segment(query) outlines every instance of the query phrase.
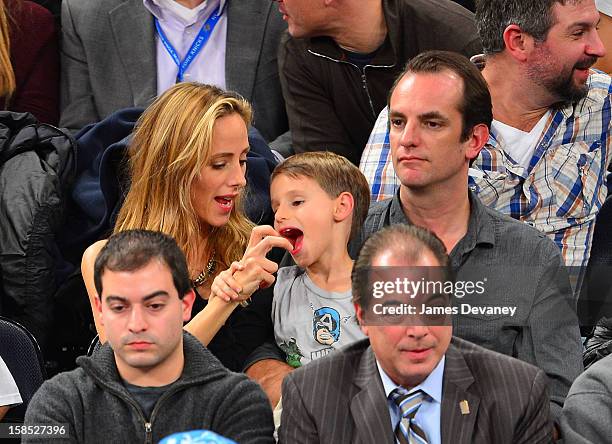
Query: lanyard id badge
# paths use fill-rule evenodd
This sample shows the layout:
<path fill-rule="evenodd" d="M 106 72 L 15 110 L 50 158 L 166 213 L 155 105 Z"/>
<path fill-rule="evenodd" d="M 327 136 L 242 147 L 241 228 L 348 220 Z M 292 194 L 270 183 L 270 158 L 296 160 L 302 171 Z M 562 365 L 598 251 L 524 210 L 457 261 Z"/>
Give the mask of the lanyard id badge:
<path fill-rule="evenodd" d="M 157 32 L 165 48 L 178 68 L 177 78 L 177 82 L 182 82 L 186 71 L 192 62 L 206 44 L 213 32 L 215 27 L 219 20 L 223 11 L 217 7 L 205 22 L 201 28 L 198 34 L 192 43 L 184 59 L 181 61 L 175 49 L 165 35 L 156 17 L 154 21 Z"/>

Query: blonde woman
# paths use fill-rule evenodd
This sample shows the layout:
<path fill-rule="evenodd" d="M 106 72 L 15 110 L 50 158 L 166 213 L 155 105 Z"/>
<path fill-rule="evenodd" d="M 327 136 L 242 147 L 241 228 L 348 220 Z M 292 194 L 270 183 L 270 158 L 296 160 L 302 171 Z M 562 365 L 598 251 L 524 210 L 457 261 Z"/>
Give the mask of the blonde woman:
<path fill-rule="evenodd" d="M 57 124 L 59 117 L 59 52 L 53 17 L 49 11 L 34 2 L 23 0 L 0 0 L 0 110 L 32 113 L 40 122 Z"/>
<path fill-rule="evenodd" d="M 115 232 L 136 228 L 156 230 L 173 236 L 185 253 L 193 285 L 199 297 L 194 306 L 195 317 L 185 327 L 211 350 L 229 369 L 240 370 L 245 356 L 269 334 L 269 318 L 258 329 L 248 317 L 261 318 L 260 314 L 241 309 L 232 315 L 239 302 L 228 302 L 216 297 L 207 301 L 213 279 L 221 270 L 228 269 L 234 260 L 256 262 L 255 273 L 264 286 L 271 285 L 277 265 L 264 257 L 273 246 L 291 247 L 288 241 L 272 236 L 263 241 L 269 228 L 254 228 L 242 212 L 247 153 L 249 149 L 247 128 L 251 120 L 251 106 L 241 97 L 211 86 L 194 83 L 180 83 L 169 89 L 144 112 L 137 123 L 129 149 L 129 174 L 131 184 L 115 226 Z M 105 241 L 99 241 L 87 249 L 83 256 L 82 271 L 94 315 L 94 319 L 101 343 L 107 340 L 92 300 L 98 297 L 93 282 L 93 263 Z M 243 336 L 233 328 L 242 328 Z M 268 295 L 253 295 L 264 298 Z"/>

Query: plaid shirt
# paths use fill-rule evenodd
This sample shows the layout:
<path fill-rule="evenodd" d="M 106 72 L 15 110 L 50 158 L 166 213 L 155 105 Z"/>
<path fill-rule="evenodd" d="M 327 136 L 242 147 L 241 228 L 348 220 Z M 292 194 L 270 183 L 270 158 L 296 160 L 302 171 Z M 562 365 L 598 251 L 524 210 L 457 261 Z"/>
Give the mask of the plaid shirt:
<path fill-rule="evenodd" d="M 504 151 L 504 142 L 499 135 L 492 132 L 488 142 L 470 169 L 469 186 L 485 204 L 537 228 L 548 235 L 560 248 L 566 265 L 584 267 L 588 262 L 595 218 L 606 197 L 605 176 L 607 167 L 610 163 L 610 140 L 612 79 L 603 73 L 592 72 L 588 81 L 589 91 L 587 97 L 576 104 L 551 112 L 528 168 L 523 168 Z M 370 183 L 373 201 L 392 197 L 400 182 L 394 174 L 389 146 L 387 109 L 384 109 L 379 116 L 362 157 L 360 167 Z"/>

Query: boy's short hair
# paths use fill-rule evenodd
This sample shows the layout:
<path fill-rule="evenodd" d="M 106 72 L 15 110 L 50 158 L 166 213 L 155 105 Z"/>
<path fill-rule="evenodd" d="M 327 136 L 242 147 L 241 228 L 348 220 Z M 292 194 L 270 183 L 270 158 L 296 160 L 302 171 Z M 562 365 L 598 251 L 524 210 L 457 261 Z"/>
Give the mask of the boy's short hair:
<path fill-rule="evenodd" d="M 354 204 L 349 241 L 357 237 L 360 231 L 368 213 L 370 202 L 370 190 L 366 179 L 362 172 L 346 158 L 328 151 L 321 151 L 317 152 L 308 152 L 296 154 L 286 159 L 276 167 L 271 176 L 271 183 L 277 176 L 284 175 L 294 178 L 304 177 L 314 180 L 332 198 L 336 198 L 343 192 L 348 192 L 353 196 Z"/>

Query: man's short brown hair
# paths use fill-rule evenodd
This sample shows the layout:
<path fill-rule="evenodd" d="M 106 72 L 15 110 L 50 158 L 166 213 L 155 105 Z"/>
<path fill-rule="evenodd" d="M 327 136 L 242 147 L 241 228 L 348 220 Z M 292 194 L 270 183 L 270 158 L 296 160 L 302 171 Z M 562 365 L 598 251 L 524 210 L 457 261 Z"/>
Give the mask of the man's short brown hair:
<path fill-rule="evenodd" d="M 463 123 L 461 137 L 462 142 L 468 141 L 474 127 L 479 124 L 484 124 L 490 129 L 493 117 L 491 96 L 486 81 L 476 66 L 469 59 L 462 55 L 454 52 L 436 50 L 423 52 L 410 60 L 405 69 L 395 81 L 389 93 L 388 100 L 388 106 L 392 95 L 399 82 L 407 75 L 425 73 L 439 73 L 445 71 L 449 71 L 455 74 L 462 80 L 463 86 L 462 98 L 458 106 L 458 110 L 462 116 Z"/>

